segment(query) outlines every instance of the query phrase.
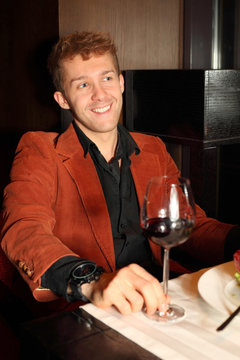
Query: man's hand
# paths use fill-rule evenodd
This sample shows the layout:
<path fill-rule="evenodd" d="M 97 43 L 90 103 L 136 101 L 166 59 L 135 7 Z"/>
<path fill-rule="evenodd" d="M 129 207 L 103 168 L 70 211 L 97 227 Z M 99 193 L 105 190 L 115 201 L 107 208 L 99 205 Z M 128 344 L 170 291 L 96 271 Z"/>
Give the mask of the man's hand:
<path fill-rule="evenodd" d="M 112 273 L 103 273 L 98 281 L 82 285 L 82 293 L 95 305 L 101 308 L 106 308 L 112 306 L 116 307 L 121 314 L 129 314 L 132 312 L 137 312 L 145 307 L 148 314 L 153 314 L 157 309 L 164 312 L 167 308 L 167 304 L 170 302 L 170 298 L 165 296 L 162 290 L 162 288 L 158 280 L 137 264 L 132 264 Z"/>

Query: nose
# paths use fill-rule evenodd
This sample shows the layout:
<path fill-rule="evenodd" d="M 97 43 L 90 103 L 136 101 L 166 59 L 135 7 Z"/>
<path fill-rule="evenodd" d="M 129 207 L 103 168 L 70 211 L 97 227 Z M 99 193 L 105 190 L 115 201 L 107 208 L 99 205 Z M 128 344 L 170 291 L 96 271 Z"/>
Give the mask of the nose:
<path fill-rule="evenodd" d="M 92 94 L 92 100 L 97 101 L 97 100 L 100 101 L 98 100 L 102 101 L 105 98 L 106 94 L 104 87 L 100 84 L 96 84 L 98 83 L 94 84 Z"/>

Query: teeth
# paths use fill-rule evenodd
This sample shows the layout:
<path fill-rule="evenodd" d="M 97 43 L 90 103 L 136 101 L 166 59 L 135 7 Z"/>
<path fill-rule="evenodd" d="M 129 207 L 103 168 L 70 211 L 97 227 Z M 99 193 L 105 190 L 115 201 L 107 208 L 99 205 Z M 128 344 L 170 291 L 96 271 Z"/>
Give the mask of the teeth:
<path fill-rule="evenodd" d="M 98 113 L 102 113 L 105 112 L 110 109 L 110 105 L 109 105 L 107 106 L 106 106 L 102 108 L 98 108 L 91 110 Z"/>

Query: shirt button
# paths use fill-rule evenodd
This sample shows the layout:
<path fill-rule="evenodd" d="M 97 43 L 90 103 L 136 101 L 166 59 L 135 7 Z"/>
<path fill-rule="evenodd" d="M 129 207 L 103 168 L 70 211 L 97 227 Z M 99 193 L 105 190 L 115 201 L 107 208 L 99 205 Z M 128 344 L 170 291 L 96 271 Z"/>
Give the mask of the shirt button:
<path fill-rule="evenodd" d="M 123 223 L 119 226 L 123 229 L 126 229 L 127 228 L 127 224 L 125 223 Z"/>

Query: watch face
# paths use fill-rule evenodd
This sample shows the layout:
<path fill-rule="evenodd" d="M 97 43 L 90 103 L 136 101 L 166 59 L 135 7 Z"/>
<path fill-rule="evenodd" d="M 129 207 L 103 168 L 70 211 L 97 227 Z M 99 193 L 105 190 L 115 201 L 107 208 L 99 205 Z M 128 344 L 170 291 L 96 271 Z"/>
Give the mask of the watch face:
<path fill-rule="evenodd" d="M 80 265 L 73 271 L 72 276 L 76 279 L 82 279 L 91 276 L 96 270 L 96 264 L 92 263 L 85 263 Z"/>

